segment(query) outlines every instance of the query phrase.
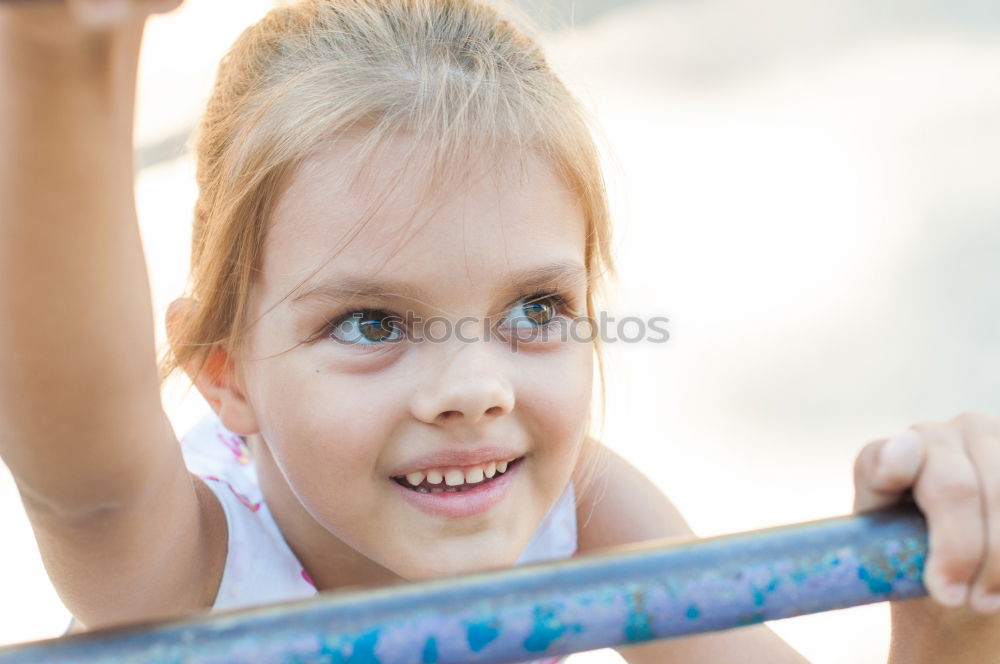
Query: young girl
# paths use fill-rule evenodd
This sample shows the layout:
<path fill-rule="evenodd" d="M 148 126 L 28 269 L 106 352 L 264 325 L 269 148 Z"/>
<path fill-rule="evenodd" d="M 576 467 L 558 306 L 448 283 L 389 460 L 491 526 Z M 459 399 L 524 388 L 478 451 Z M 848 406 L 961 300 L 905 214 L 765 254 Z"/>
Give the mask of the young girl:
<path fill-rule="evenodd" d="M 672 505 L 645 477 L 588 435 L 597 340 L 576 324 L 595 318 L 597 287 L 611 270 L 609 217 L 596 153 L 578 106 L 549 68 L 537 45 L 492 6 L 471 0 L 307 0 L 276 10 L 242 36 L 225 59 L 197 139 L 199 199 L 195 213 L 191 294 L 175 302 L 168 317 L 171 351 L 162 368 L 185 370 L 215 413 L 178 443 L 160 405 L 148 289 L 132 198 L 131 132 L 136 62 L 145 17 L 179 2 L 70 0 L 66 4 L 20 3 L 0 11 L 0 198 L 4 204 L 0 290 L 6 320 L 0 328 L 0 452 L 16 479 L 50 575 L 80 626 L 88 628 L 303 597 L 325 590 L 429 578 L 562 557 L 635 541 L 692 534 Z M 929 519 L 931 552 L 925 578 L 932 597 L 893 605 L 893 662 L 983 662 L 1000 644 L 1000 503 L 1000 420 L 967 413 L 947 423 L 925 423 L 863 448 L 856 465 L 856 511 L 884 506 L 911 490 Z M 629 662 L 803 662 L 764 625 L 620 650 Z"/>

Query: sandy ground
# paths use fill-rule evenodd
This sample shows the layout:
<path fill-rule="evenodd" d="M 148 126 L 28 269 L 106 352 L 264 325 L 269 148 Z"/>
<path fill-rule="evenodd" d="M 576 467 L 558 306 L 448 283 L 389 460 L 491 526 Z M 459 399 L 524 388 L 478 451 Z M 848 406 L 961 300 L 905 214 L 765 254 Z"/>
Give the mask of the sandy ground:
<path fill-rule="evenodd" d="M 601 130 L 616 220 L 619 284 L 609 308 L 614 315 L 669 316 L 670 342 L 610 346 L 606 441 L 647 472 L 705 536 L 849 513 L 853 455 L 862 444 L 922 420 L 947 419 L 967 409 L 997 413 L 1000 387 L 1000 162 L 1000 9 L 985 2 L 822 0 L 690 0 L 654 3 L 583 2 L 546 10 L 547 44 L 553 61 L 592 111 Z M 217 59 L 237 32 L 266 9 L 264 0 L 221 3 L 191 0 L 186 11 L 151 25 L 144 62 L 138 141 L 148 146 L 189 127 L 205 98 Z M 181 156 L 144 169 L 138 179 L 138 199 L 158 318 L 184 286 L 193 184 L 191 160 Z M 0 579 L 0 644 L 59 633 L 67 617 L 45 577 L 14 490 L 6 475 L 0 477 L 0 528 L 8 533 Z M 771 626 L 816 664 L 884 662 L 888 639 L 888 607 L 880 605 L 782 621 Z M 179 432 L 187 428 L 203 406 L 175 383 L 163 397 Z M 573 657 L 578 664 L 619 661 L 607 651 Z"/>

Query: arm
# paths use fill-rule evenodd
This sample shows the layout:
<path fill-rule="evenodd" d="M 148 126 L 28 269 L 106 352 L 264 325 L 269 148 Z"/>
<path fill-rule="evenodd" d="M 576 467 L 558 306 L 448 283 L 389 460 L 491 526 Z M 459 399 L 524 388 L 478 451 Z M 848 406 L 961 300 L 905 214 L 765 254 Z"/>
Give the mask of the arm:
<path fill-rule="evenodd" d="M 60 2 L 0 7 L 0 202 L 0 310 L 5 313 L 0 332 L 0 453 L 16 480 L 50 576 L 70 610 L 87 626 L 157 617 L 205 606 L 223 539 L 218 536 L 220 509 L 186 473 L 173 431 L 161 407 L 153 344 L 152 309 L 133 202 L 132 130 L 135 78 L 144 17 L 135 16 L 115 27 L 98 30 L 83 28 Z"/>
<path fill-rule="evenodd" d="M 891 613 L 892 635 L 890 643 L 889 664 L 933 664 L 941 662 L 952 664 L 983 664 L 996 661 L 1000 652 L 1000 616 L 980 613 L 968 608 L 947 608 L 936 603 L 930 597 L 900 602 L 891 602 Z"/>
<path fill-rule="evenodd" d="M 594 483 L 592 489 L 581 496 L 578 504 L 579 546 L 581 552 L 654 539 L 694 537 L 694 533 L 673 504 L 646 476 L 619 456 L 602 445 L 601 475 Z M 703 664 L 739 662 L 743 664 L 806 664 L 806 660 L 763 624 L 739 629 L 617 648 L 618 652 L 631 664 L 662 664 L 696 662 Z M 634 515 L 634 518 L 622 519 L 623 514 Z"/>

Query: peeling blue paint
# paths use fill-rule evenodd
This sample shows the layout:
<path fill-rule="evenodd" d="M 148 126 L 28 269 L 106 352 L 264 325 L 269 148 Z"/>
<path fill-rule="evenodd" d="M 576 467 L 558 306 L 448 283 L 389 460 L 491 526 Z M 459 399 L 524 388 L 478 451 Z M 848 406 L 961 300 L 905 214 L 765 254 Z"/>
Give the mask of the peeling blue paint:
<path fill-rule="evenodd" d="M 374 629 L 352 638 L 348 637 L 338 640 L 336 645 L 326 642 L 321 647 L 319 653 L 322 657 L 323 664 L 382 664 L 375 652 L 380 630 Z M 315 658 L 305 661 L 316 662 Z"/>
<path fill-rule="evenodd" d="M 627 640 L 629 643 L 649 640 L 655 638 L 650 626 L 650 622 L 648 614 L 644 609 L 645 595 L 642 590 L 636 590 L 629 594 L 629 611 L 626 620 L 625 632 Z"/>
<path fill-rule="evenodd" d="M 741 617 L 738 621 L 738 625 L 743 626 L 760 623 L 766 619 L 764 612 L 756 612 L 747 616 Z"/>
<path fill-rule="evenodd" d="M 893 585 L 881 575 L 877 573 L 873 573 L 867 568 L 863 566 L 858 568 L 858 576 L 862 581 L 866 583 L 870 591 L 874 594 L 887 594 L 891 593 L 893 589 Z"/>
<path fill-rule="evenodd" d="M 915 572 L 919 580 L 922 579 L 925 566 L 925 562 L 926 554 L 922 551 L 914 553 L 912 557 L 912 568 L 908 568 Z"/>
<path fill-rule="evenodd" d="M 566 631 L 566 627 L 557 616 L 557 610 L 535 606 L 534 610 L 533 631 L 524 642 L 524 648 L 528 651 L 533 653 L 544 652 L 552 642 L 562 636 Z"/>
<path fill-rule="evenodd" d="M 435 637 L 429 637 L 426 641 L 423 648 L 421 660 L 422 664 L 436 664 L 438 661 L 438 656 L 437 643 Z"/>
<path fill-rule="evenodd" d="M 500 626 L 499 621 L 493 619 L 480 622 L 470 623 L 467 628 L 467 641 L 471 650 L 477 652 L 496 639 L 500 632 Z"/>
<path fill-rule="evenodd" d="M 380 660 L 374 651 L 377 644 L 380 630 L 376 629 L 368 632 L 364 634 L 355 641 L 354 648 L 354 652 L 350 660 L 350 664 L 380 664 Z"/>

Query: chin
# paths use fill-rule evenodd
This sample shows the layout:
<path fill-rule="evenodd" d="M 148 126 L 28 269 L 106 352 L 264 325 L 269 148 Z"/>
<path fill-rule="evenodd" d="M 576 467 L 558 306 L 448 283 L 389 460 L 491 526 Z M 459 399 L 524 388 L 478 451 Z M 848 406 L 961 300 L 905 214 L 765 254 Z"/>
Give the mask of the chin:
<path fill-rule="evenodd" d="M 443 555 L 439 550 L 425 560 L 417 561 L 410 561 L 409 565 L 402 566 L 396 570 L 402 577 L 410 581 L 430 580 L 440 578 L 508 568 L 512 567 L 520 554 L 516 552 L 501 552 L 491 551 L 486 555 L 480 550 L 478 555 L 462 555 L 455 551 L 456 555 Z"/>

